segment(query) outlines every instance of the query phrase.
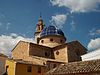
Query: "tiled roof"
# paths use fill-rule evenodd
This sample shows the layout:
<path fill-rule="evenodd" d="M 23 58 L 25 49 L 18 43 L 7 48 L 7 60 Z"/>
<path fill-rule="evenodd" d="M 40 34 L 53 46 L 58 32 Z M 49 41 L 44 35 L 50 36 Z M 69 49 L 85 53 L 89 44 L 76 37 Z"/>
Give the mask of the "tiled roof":
<path fill-rule="evenodd" d="M 63 65 L 61 65 L 52 70 L 50 70 L 49 73 L 48 71 L 46 75 L 58 75 L 67 74 L 65 75 L 69 74 L 73 74 L 84 73 L 96 72 L 100 72 L 100 59 L 98 60 L 85 61 L 75 62 L 70 63 Z"/>
<path fill-rule="evenodd" d="M 16 63 L 25 64 L 37 65 L 41 66 L 45 66 L 46 65 L 41 65 L 37 63 L 35 63 L 31 61 L 16 61 Z"/>
<path fill-rule="evenodd" d="M 31 61 L 27 61 L 20 59 L 8 59 L 9 61 L 16 62 L 18 64 L 25 64 L 34 65 L 45 66 L 45 65 L 38 64 L 38 63 L 34 61 L 35 62 Z"/>

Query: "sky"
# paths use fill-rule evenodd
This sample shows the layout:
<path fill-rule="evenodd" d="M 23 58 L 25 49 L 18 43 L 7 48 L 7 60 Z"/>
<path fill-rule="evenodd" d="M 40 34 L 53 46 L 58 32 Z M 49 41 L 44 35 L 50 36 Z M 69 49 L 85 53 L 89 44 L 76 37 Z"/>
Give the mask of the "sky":
<path fill-rule="evenodd" d="M 100 49 L 100 0 L 0 0 L 0 53 L 5 53 L 3 54 L 10 55 L 11 53 L 11 51 L 18 42 L 18 41 L 22 40 L 27 41 L 34 42 L 34 36 L 35 28 L 41 13 L 45 26 L 54 25 L 61 29 L 64 33 L 66 38 L 67 38 L 67 42 L 70 42 L 74 40 L 77 40 L 90 51 L 98 49 Z"/>

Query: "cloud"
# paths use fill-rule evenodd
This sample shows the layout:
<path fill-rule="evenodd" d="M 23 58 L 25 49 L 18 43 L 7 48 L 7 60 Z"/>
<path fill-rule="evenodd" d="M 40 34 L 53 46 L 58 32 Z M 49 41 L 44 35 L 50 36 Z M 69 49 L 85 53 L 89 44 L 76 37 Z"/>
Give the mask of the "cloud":
<path fill-rule="evenodd" d="M 11 23 L 9 21 L 6 25 L 6 30 L 10 30 L 9 29 L 11 25 Z"/>
<path fill-rule="evenodd" d="M 65 7 L 71 10 L 69 11 L 71 12 L 83 12 L 96 11 L 100 11 L 100 10 L 98 10 L 100 4 L 100 0 L 50 0 L 50 1 L 54 7 L 54 5 L 57 5 L 59 7 Z"/>
<path fill-rule="evenodd" d="M 71 31 L 75 31 L 76 30 L 76 26 L 75 21 L 72 20 L 71 25 Z"/>
<path fill-rule="evenodd" d="M 20 40 L 25 41 L 34 42 L 33 39 L 34 38 L 26 38 L 22 36 L 20 36 L 14 33 L 9 34 L 11 35 L 1 35 L 0 38 L 0 53 L 3 53 L 9 56 L 10 54 L 11 56 L 11 51 L 14 47 Z"/>
<path fill-rule="evenodd" d="M 89 34 L 92 35 L 100 35 L 100 29 L 97 29 L 93 28 L 90 32 Z"/>
<path fill-rule="evenodd" d="M 95 38 L 97 39 L 91 39 L 87 47 L 88 47 L 88 50 L 93 50 L 100 49 L 100 38 Z"/>
<path fill-rule="evenodd" d="M 60 15 L 56 14 L 58 15 L 52 16 L 52 19 L 50 20 L 51 24 L 57 26 L 58 28 L 62 28 L 64 23 L 65 23 L 66 19 L 67 19 L 67 15 L 63 14 L 58 14 Z"/>

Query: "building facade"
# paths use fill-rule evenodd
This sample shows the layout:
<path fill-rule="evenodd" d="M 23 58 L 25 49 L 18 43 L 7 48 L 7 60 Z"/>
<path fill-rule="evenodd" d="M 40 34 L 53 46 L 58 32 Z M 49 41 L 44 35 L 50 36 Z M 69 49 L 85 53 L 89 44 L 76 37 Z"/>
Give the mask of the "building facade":
<path fill-rule="evenodd" d="M 48 71 L 62 64 L 65 64 L 70 62 L 81 61 L 81 55 L 85 54 L 87 51 L 87 49 L 83 46 L 82 46 L 80 42 L 76 41 L 68 42 L 65 41 L 67 40 L 62 30 L 54 26 L 44 26 L 44 24 L 42 18 L 40 17 L 36 26 L 36 30 L 34 34 L 36 43 L 29 42 L 23 41 L 19 41 L 19 42 L 14 48 L 12 51 L 12 59 L 13 63 L 9 62 L 9 61 L 7 61 L 8 63 L 5 65 L 9 66 L 8 71 L 8 75 L 25 75 L 25 73 L 28 75 L 32 75 L 30 74 L 37 75 L 43 75 Z M 28 74 L 25 72 L 27 71 L 24 72 L 19 69 L 23 69 L 24 70 L 28 68 L 27 66 L 29 65 L 26 65 L 31 63 L 29 62 L 31 62 L 33 66 L 32 66 L 31 70 L 35 70 L 30 72 L 32 73 Z M 40 73 L 38 73 L 37 68 L 39 67 L 43 67 L 43 69 L 41 68 L 39 69 L 44 70 Z M 13 69 L 14 68 L 12 73 L 14 74 L 9 74 L 11 73 L 11 69 L 10 67 L 12 63 Z M 14 61 L 16 60 L 20 60 L 20 62 L 18 61 Z M 26 61 L 27 61 L 26 63 L 22 63 Z M 15 64 L 17 66 L 15 67 L 14 66 Z M 16 68 L 19 65 L 18 69 Z"/>
<path fill-rule="evenodd" d="M 32 62 L 27 61 L 17 60 L 8 59 L 7 61 L 6 59 L 6 65 L 4 66 L 8 66 L 7 73 L 9 75 L 44 75 L 44 74 L 46 71 L 45 67 L 46 69 L 46 67 L 42 65 L 35 64 Z"/>
<path fill-rule="evenodd" d="M 0 53 L 0 75 L 2 75 L 5 71 L 5 67 L 7 56 L 3 55 L 5 54 Z"/>

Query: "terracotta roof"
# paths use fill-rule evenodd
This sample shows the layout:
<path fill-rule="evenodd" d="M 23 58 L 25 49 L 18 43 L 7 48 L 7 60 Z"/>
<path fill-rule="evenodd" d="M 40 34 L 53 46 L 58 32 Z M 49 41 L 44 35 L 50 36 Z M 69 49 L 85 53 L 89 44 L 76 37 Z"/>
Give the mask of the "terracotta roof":
<path fill-rule="evenodd" d="M 17 61 L 19 60 L 15 61 L 16 63 L 23 64 L 27 64 L 40 66 L 44 66 L 46 65 L 41 65 L 37 63 L 37 64 L 31 61 Z"/>
<path fill-rule="evenodd" d="M 45 74 L 47 75 L 60 75 L 65 74 L 63 75 L 67 74 L 65 75 L 69 74 L 73 74 L 84 73 L 96 72 L 100 72 L 100 59 L 98 60 L 85 61 L 75 62 L 70 63 L 62 65 L 61 65 L 52 70 L 50 70 L 50 71 Z"/>
<path fill-rule="evenodd" d="M 37 65 L 42 66 L 46 66 L 44 65 L 39 64 L 36 62 L 31 61 L 27 61 L 20 59 L 7 59 L 13 62 L 16 62 L 18 64 L 27 64 L 32 65 L 36 65 L 39 66 Z"/>

